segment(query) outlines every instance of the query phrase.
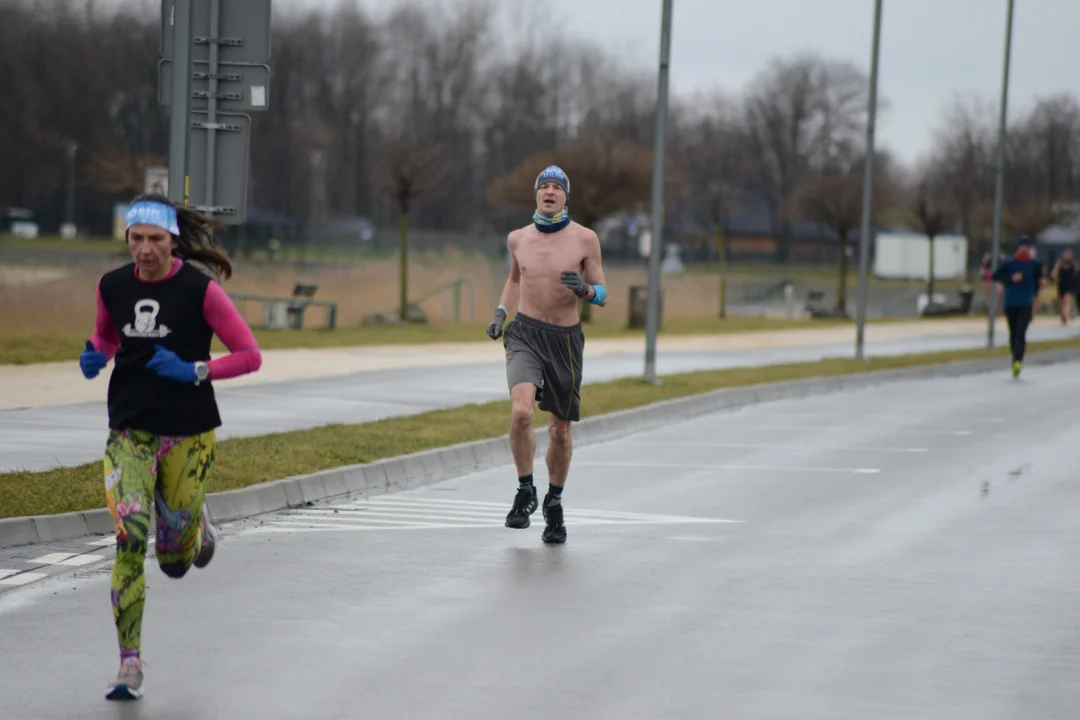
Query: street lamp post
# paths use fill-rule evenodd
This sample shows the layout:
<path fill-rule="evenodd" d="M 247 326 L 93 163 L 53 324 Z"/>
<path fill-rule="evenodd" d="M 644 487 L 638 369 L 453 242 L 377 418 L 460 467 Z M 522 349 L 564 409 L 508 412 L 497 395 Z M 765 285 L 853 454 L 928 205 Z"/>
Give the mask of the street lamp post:
<path fill-rule="evenodd" d="M 66 218 L 73 228 L 75 227 L 75 197 L 76 175 L 76 159 L 78 147 L 78 143 L 71 140 L 68 144 L 68 178 L 67 199 Z"/>
<path fill-rule="evenodd" d="M 649 262 L 649 276 L 646 303 L 646 330 L 645 377 L 648 383 L 657 384 L 656 363 L 656 347 L 659 318 L 660 272 L 660 256 L 662 248 L 664 169 L 665 164 L 668 93 L 668 79 L 670 52 L 671 20 L 673 0 L 663 0 L 661 39 L 653 167 L 651 207 L 652 223 Z"/>
<path fill-rule="evenodd" d="M 991 267 L 996 266 L 1000 251 L 1000 233 L 1004 178 L 1006 122 L 1013 18 L 1014 0 L 1008 0 L 1001 95 L 998 134 L 997 160 L 993 219 Z M 994 348 L 994 327 L 997 305 L 996 283 L 990 282 L 988 297 L 988 305 L 987 350 Z"/>
<path fill-rule="evenodd" d="M 857 302 L 856 359 L 864 359 L 866 309 L 868 290 L 868 271 L 870 248 L 870 238 L 872 223 L 872 199 L 875 145 L 875 131 L 877 100 L 877 87 L 880 47 L 880 35 L 882 0 L 876 0 L 874 14 L 872 52 L 866 136 L 866 147 L 860 240 L 858 297 Z M 841 241 L 846 248 L 846 238 L 840 238 Z"/>

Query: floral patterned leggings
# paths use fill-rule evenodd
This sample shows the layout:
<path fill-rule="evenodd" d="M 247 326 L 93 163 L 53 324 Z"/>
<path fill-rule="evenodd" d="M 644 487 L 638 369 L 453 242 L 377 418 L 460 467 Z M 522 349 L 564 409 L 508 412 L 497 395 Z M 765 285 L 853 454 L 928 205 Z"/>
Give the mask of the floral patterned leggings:
<path fill-rule="evenodd" d="M 148 542 L 151 502 L 156 507 L 155 549 L 158 565 L 169 578 L 181 578 L 191 566 L 201 546 L 201 518 L 208 477 L 214 460 L 215 431 L 189 437 L 167 437 L 136 430 L 110 430 L 106 447 L 104 465 L 107 504 L 114 521 L 117 544 L 111 587 L 111 600 L 122 658 L 140 655 L 142 619 L 145 601 L 144 563 Z"/>

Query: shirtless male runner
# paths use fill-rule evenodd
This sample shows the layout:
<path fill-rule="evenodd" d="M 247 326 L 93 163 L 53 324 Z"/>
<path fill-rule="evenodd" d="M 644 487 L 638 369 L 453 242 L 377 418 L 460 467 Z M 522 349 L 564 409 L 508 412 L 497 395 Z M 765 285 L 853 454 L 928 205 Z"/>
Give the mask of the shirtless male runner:
<path fill-rule="evenodd" d="M 580 420 L 580 394 L 584 339 L 577 308 L 578 298 L 603 307 L 607 298 L 598 237 L 594 232 L 570 220 L 567 208 L 571 185 L 565 173 L 554 165 L 543 170 L 534 183 L 534 194 L 537 205 L 532 225 L 510 232 L 507 242 L 512 267 L 487 333 L 494 341 L 503 335 L 503 326 L 510 308 L 519 303 L 517 314 L 505 329 L 507 380 L 512 401 L 510 443 L 518 475 L 518 490 L 505 525 L 520 530 L 530 526 L 530 515 L 537 509 L 537 492 L 533 482 L 535 440 L 532 424 L 535 399 L 541 410 L 549 412 L 547 464 L 550 485 L 542 506 L 546 525 L 541 537 L 544 543 L 565 543 L 566 537 L 561 498 L 572 454 L 571 423 Z"/>

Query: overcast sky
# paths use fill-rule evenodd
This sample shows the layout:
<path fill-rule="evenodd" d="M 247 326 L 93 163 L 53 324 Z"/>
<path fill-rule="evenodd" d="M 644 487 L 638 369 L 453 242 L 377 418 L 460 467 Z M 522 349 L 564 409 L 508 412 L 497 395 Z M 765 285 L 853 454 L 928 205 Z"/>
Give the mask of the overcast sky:
<path fill-rule="evenodd" d="M 879 117 L 877 141 L 908 163 L 926 151 L 946 105 L 955 94 L 976 94 L 991 102 L 991 113 L 995 119 L 1001 81 L 1007 0 L 886 0 L 883 4 L 879 94 L 891 103 L 888 113 Z M 671 68 L 672 92 L 719 89 L 738 92 L 774 57 L 811 49 L 835 57 L 849 59 L 869 71 L 874 0 L 674 0 Z M 1009 102 L 1010 117 L 1029 108 L 1035 97 L 1055 92 L 1080 93 L 1080 3 L 1073 0 L 1018 0 L 1015 8 Z M 647 71 L 656 67 L 659 51 L 661 0 L 528 0 L 544 17 L 547 31 L 585 37 Z M 360 4 L 380 14 L 393 7 L 395 0 L 359 0 Z M 338 0 L 283 0 L 288 3 L 333 8 Z M 500 22 L 512 15 L 511 7 L 527 0 L 498 0 L 504 9 Z M 425 0 L 431 4 L 451 7 L 463 0 Z"/>

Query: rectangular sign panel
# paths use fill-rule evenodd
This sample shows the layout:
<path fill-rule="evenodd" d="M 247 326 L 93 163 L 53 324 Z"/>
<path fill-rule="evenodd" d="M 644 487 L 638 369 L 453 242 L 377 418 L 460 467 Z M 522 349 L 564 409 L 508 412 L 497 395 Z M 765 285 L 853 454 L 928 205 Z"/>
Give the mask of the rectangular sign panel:
<path fill-rule="evenodd" d="M 217 0 L 219 9 L 218 37 L 219 52 L 218 61 L 258 64 L 268 64 L 271 57 L 271 0 Z M 192 59 L 195 63 L 209 61 L 211 0 L 192 0 Z M 162 0 L 160 47 L 160 56 L 165 59 L 173 59 L 173 5 L 175 0 Z"/>
<path fill-rule="evenodd" d="M 227 209 L 223 211 L 202 210 L 203 212 L 228 224 L 242 224 L 246 218 L 249 170 L 251 120 L 249 116 L 241 114 L 217 113 L 217 125 L 224 126 L 215 130 L 214 198 L 207 197 L 207 150 L 208 130 L 204 126 L 208 121 L 208 113 L 192 111 L 188 143 L 189 205 L 205 208 L 210 207 Z"/>
<path fill-rule="evenodd" d="M 270 89 L 270 65 L 228 64 L 219 63 L 217 93 L 217 107 L 220 112 L 255 112 L 269 110 Z M 190 84 L 192 92 L 191 109 L 195 111 L 205 111 L 208 107 L 209 77 L 209 62 L 194 62 L 193 67 L 193 76 Z M 159 102 L 168 108 L 171 104 L 173 77 L 173 60 L 163 59 L 159 61 Z"/>

